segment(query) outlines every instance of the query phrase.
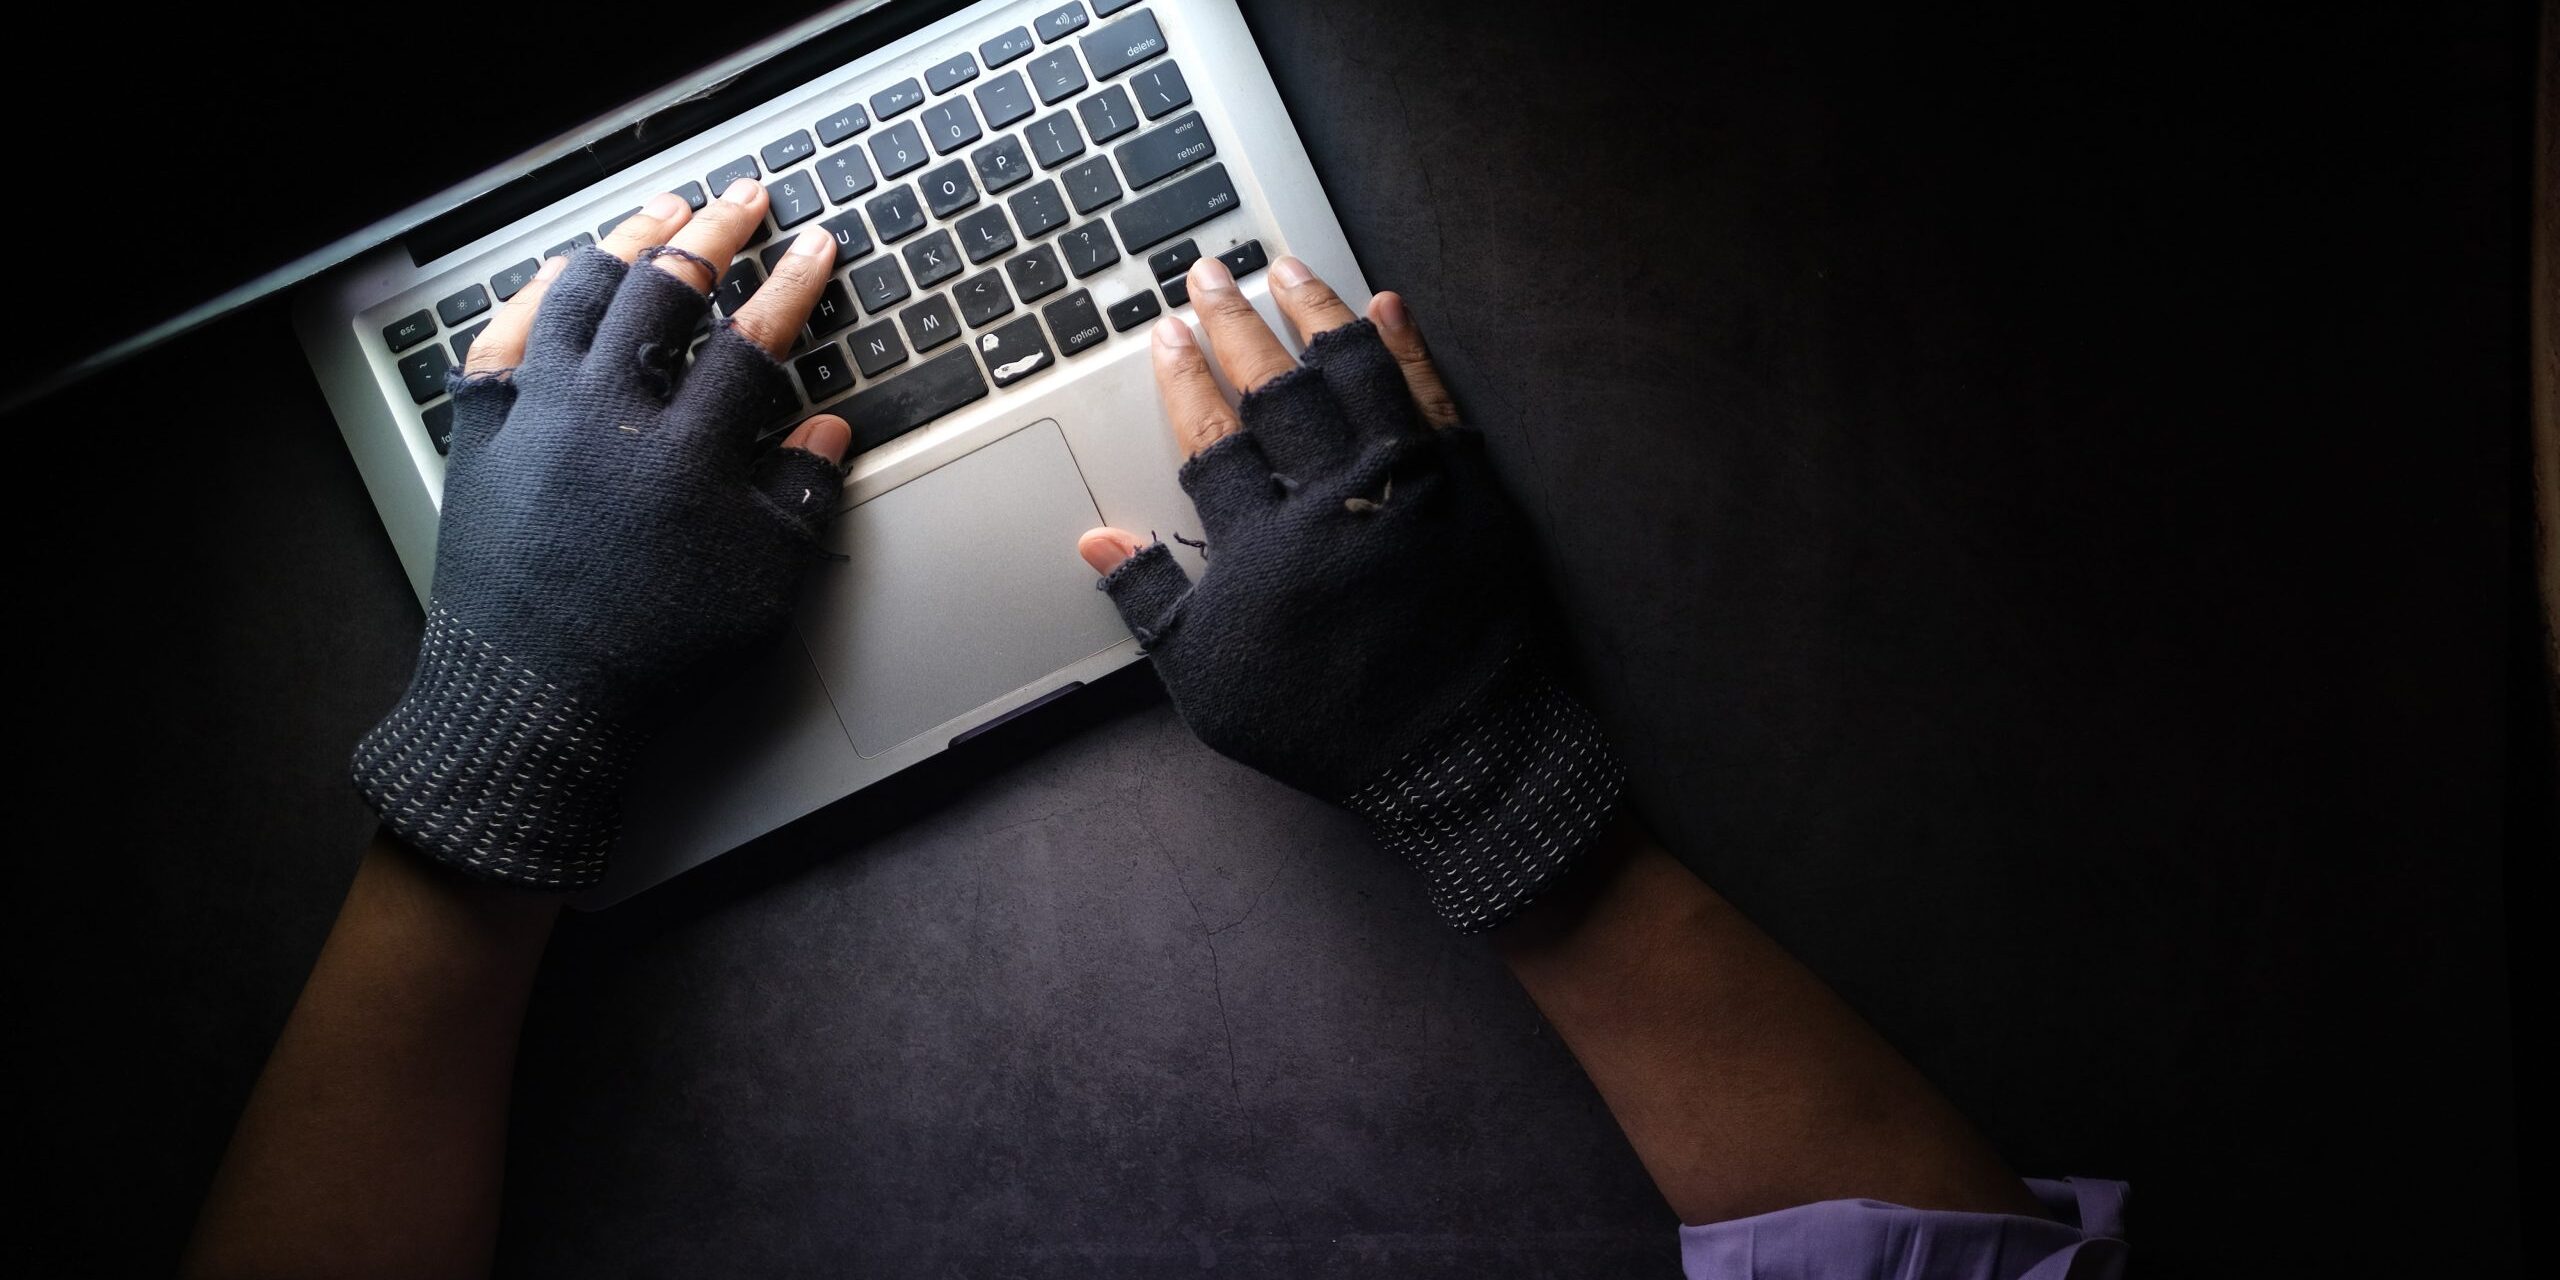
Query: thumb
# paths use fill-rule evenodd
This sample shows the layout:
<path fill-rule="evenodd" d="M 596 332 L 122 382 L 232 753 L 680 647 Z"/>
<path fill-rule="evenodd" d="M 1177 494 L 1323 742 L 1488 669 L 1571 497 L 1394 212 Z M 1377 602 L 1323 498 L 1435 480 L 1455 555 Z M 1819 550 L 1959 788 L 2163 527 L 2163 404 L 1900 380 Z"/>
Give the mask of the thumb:
<path fill-rule="evenodd" d="M 1141 545 L 1138 537 L 1125 531 L 1106 527 L 1089 531 L 1079 539 L 1079 552 L 1089 565 L 1105 575 L 1097 585 L 1111 598 L 1125 622 L 1144 647 L 1155 646 L 1175 607 L 1190 591 L 1189 577 L 1161 542 Z"/>
<path fill-rule="evenodd" d="M 1115 527 L 1103 527 L 1090 530 L 1081 536 L 1078 543 L 1078 553 L 1097 573 L 1108 574 L 1141 549 L 1145 542 L 1133 534 Z"/>

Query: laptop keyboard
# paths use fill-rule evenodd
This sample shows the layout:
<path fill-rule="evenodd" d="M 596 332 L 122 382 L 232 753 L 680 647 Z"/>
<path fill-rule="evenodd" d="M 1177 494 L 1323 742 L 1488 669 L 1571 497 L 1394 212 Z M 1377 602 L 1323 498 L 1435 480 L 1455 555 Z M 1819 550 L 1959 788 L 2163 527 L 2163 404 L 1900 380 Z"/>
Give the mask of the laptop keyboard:
<path fill-rule="evenodd" d="M 925 68 L 879 73 L 880 83 L 848 85 L 801 125 L 769 138 L 741 138 L 738 157 L 675 189 L 696 211 L 738 177 L 764 182 L 772 203 L 768 223 L 712 289 L 713 308 L 725 316 L 747 303 L 799 228 L 814 223 L 837 238 L 837 265 L 787 363 L 798 380 L 804 405 L 766 430 L 769 439 L 820 411 L 850 422 L 857 455 L 1077 357 L 1187 301 L 1183 274 L 1202 252 L 1184 233 L 1238 206 L 1239 196 L 1154 15 L 1137 0 L 1072 0 Z M 439 454 L 449 448 L 452 409 L 443 385 L 492 310 L 530 282 L 541 259 L 526 256 L 385 327 L 383 335 Z M 1152 284 L 1101 308 L 1084 283 L 1126 258 L 1143 258 Z M 1250 239 L 1218 255 L 1240 279 L 1267 265 L 1260 241 Z M 548 258 L 610 233 L 634 208 L 541 253 Z"/>

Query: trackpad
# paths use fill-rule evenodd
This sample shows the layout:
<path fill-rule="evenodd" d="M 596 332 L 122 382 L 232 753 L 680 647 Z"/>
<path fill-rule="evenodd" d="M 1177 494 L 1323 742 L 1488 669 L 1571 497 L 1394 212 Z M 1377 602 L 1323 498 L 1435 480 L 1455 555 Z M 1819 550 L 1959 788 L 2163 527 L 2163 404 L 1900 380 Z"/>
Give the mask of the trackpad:
<path fill-rule="evenodd" d="M 1077 537 L 1102 522 L 1056 423 L 1043 420 L 844 513 L 832 524 L 827 546 L 849 560 L 819 564 L 800 614 L 800 631 L 857 753 L 868 758 L 1129 637 L 1076 550 Z"/>

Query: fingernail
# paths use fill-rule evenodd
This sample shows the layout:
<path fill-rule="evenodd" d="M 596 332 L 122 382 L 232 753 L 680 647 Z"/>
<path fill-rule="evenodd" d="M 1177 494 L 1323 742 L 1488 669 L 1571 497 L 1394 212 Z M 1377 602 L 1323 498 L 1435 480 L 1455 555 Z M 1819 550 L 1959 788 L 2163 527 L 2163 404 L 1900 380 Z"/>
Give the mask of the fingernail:
<path fill-rule="evenodd" d="M 754 193 L 761 188 L 755 180 L 747 178 L 740 178 L 735 180 L 722 192 L 721 200 L 731 203 L 744 205 L 750 202 Z"/>
<path fill-rule="evenodd" d="M 1234 279 L 1226 265 L 1214 256 L 1204 256 L 1195 263 L 1191 270 L 1193 281 L 1191 287 L 1194 292 L 1229 290 L 1234 289 Z"/>
<path fill-rule="evenodd" d="M 1375 298 L 1374 318 L 1381 328 L 1390 332 L 1401 332 L 1409 326 L 1410 320 L 1400 295 L 1393 293 L 1382 293 Z"/>
<path fill-rule="evenodd" d="M 544 259 L 537 272 L 536 280 L 548 280 L 558 275 L 565 267 L 567 259 L 564 255 Z"/>
<path fill-rule="evenodd" d="M 814 257 L 832 243 L 834 235 L 822 227 L 812 227 L 805 230 L 793 241 L 788 253 L 792 257 Z"/>
<path fill-rule="evenodd" d="M 1170 349 L 1184 349 L 1194 346 L 1193 334 L 1186 323 L 1171 317 L 1165 317 L 1157 322 L 1152 331 L 1153 340 L 1159 346 Z"/>
<path fill-rule="evenodd" d="M 1270 272 L 1273 279 L 1284 288 L 1294 289 L 1313 278 L 1310 270 L 1299 260 L 1292 256 L 1284 255 L 1271 265 Z"/>
<path fill-rule="evenodd" d="M 672 193 L 661 193 L 651 197 L 643 206 L 642 212 L 654 220 L 663 222 L 676 217 L 687 210 L 688 206 L 682 198 Z"/>

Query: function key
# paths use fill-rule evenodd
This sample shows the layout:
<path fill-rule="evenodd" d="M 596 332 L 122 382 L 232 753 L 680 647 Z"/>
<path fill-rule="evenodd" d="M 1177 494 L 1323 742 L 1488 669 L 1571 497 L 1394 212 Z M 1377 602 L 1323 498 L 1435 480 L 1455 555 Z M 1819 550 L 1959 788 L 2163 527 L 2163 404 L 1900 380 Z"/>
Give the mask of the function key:
<path fill-rule="evenodd" d="M 889 119 L 915 106 L 923 100 L 924 92 L 919 82 L 912 77 L 870 96 L 869 102 L 872 114 L 879 119 Z"/>
<path fill-rule="evenodd" d="M 813 154 L 816 148 L 808 132 L 802 129 L 765 146 L 760 151 L 767 172 L 780 171 Z"/>
<path fill-rule="evenodd" d="M 1097 30 L 1080 41 L 1095 78 L 1106 80 L 1165 51 L 1166 44 L 1153 13 L 1141 12 Z"/>
<path fill-rule="evenodd" d="M 433 345 L 400 360 L 398 366 L 402 379 L 414 402 L 422 405 L 445 392 L 446 377 L 452 366 L 442 345 Z"/>
<path fill-rule="evenodd" d="M 500 272 L 491 279 L 490 286 L 497 299 L 502 302 L 510 299 L 533 280 L 539 271 L 540 263 L 538 259 L 528 259 Z"/>
<path fill-rule="evenodd" d="M 610 218 L 599 226 L 596 234 L 601 238 L 609 238 L 617 227 L 641 211 L 637 206 Z"/>
<path fill-rule="evenodd" d="M 1192 102 L 1191 93 L 1177 63 L 1168 61 L 1160 65 L 1149 68 L 1133 77 L 1129 85 L 1143 111 L 1151 121 Z"/>
<path fill-rule="evenodd" d="M 1042 14 L 1035 23 L 1043 42 L 1053 42 L 1086 27 L 1089 19 L 1083 5 L 1075 0 L 1071 0 L 1067 5 Z"/>
<path fill-rule="evenodd" d="M 1139 1 L 1137 0 L 1091 0 L 1095 17 L 1107 17 Z"/>
<path fill-rule="evenodd" d="M 386 342 L 394 353 L 405 351 L 432 336 L 435 331 L 435 325 L 429 311 L 422 309 L 385 326 L 383 333 Z"/>
<path fill-rule="evenodd" d="M 544 253 L 545 258 L 567 256 L 579 247 L 590 246 L 596 244 L 596 238 L 592 235 L 582 232 L 575 235 L 569 240 L 553 246 Z"/>
<path fill-rule="evenodd" d="M 709 174 L 706 180 L 706 188 L 715 197 L 724 193 L 737 179 L 760 180 L 762 173 L 753 157 L 741 156 Z"/>
<path fill-rule="evenodd" d="M 702 185 L 694 182 L 686 182 L 675 189 L 674 193 L 684 199 L 691 210 L 697 212 L 701 211 L 708 202 L 708 197 Z"/>
<path fill-rule="evenodd" d="M 1030 52 L 1035 44 L 1027 28 L 1017 27 L 982 44 L 979 48 L 979 55 L 989 69 L 999 67 Z"/>
<path fill-rule="evenodd" d="M 440 301 L 436 308 L 439 318 L 446 327 L 453 327 L 472 317 L 488 310 L 491 305 L 489 293 L 479 284 L 474 284 Z"/>
<path fill-rule="evenodd" d="M 480 333 L 488 327 L 489 322 L 485 320 L 455 335 L 450 340 L 456 364 L 467 364 L 468 350 Z"/>
<path fill-rule="evenodd" d="M 977 77 L 979 73 L 978 63 L 970 54 L 963 52 L 945 62 L 928 69 L 923 76 L 928 87 L 934 93 L 945 93 Z"/>
<path fill-rule="evenodd" d="M 1125 332 L 1161 314 L 1161 307 L 1156 295 L 1151 292 L 1142 292 L 1112 305 L 1106 310 L 1114 331 Z"/>
<path fill-rule="evenodd" d="M 1044 104 L 1053 105 L 1085 88 L 1087 84 L 1081 65 L 1071 49 L 1060 48 L 1043 55 L 1029 65 L 1029 76 L 1034 88 Z"/>
<path fill-rule="evenodd" d="M 849 106 L 818 122 L 816 129 L 818 138 L 822 145 L 833 146 L 870 128 L 870 118 L 861 106 Z"/>

